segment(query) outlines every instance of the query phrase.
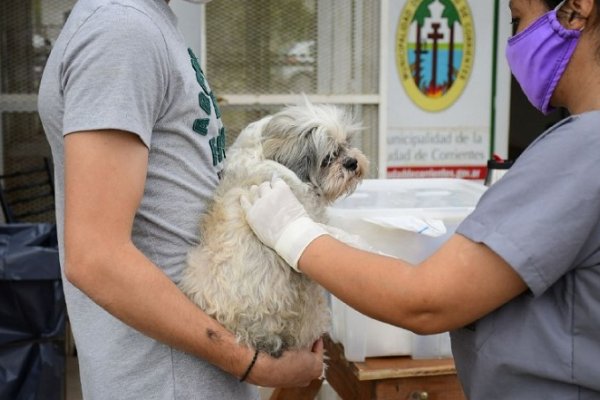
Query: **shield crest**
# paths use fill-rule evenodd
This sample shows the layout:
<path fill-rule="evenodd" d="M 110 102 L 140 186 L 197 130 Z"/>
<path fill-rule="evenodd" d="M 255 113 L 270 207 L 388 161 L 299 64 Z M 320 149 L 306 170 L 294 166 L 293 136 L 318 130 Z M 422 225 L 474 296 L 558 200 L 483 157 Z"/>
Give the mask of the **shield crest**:
<path fill-rule="evenodd" d="M 410 98 L 420 107 L 428 111 L 441 111 L 451 106 L 464 90 L 472 69 L 474 52 L 474 31 L 471 13 L 466 0 L 408 0 L 400 16 L 396 38 L 396 63 L 401 81 Z"/>

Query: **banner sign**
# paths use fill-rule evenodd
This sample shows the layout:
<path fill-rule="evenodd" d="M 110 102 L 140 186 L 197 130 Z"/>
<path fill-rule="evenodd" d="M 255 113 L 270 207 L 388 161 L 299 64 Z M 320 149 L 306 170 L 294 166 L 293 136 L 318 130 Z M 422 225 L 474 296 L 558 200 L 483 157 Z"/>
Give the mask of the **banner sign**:
<path fill-rule="evenodd" d="M 451 0 L 407 0 L 389 2 L 390 11 L 388 25 L 392 28 L 388 63 L 387 114 L 387 178 L 451 177 L 473 179 L 485 178 L 487 160 L 491 158 L 490 149 L 491 139 L 492 82 L 495 78 L 493 70 L 494 14 L 495 8 L 485 1 Z"/>

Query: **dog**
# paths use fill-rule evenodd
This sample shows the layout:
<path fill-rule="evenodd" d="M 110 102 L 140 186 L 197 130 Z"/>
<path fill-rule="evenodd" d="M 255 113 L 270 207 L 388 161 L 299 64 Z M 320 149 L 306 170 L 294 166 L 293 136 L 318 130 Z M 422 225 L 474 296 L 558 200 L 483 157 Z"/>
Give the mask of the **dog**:
<path fill-rule="evenodd" d="M 278 176 L 285 181 L 313 219 L 321 223 L 326 223 L 326 207 L 337 199 L 353 192 L 368 171 L 368 160 L 360 150 L 350 144 L 350 138 L 361 129 L 346 111 L 334 106 L 312 104 L 306 99 L 305 104 L 288 106 L 276 113 L 248 125 L 240 134 L 228 151 L 222 179 L 216 189 L 214 197 L 200 223 L 201 235 L 200 243 L 190 251 L 180 287 L 193 302 L 235 334 L 238 342 L 278 358 L 286 350 L 309 347 L 329 329 L 330 321 L 329 307 L 322 287 L 304 275 L 293 270 L 275 251 L 261 243 L 247 223 L 240 202 L 241 195 L 250 195 L 250 188 Z"/>

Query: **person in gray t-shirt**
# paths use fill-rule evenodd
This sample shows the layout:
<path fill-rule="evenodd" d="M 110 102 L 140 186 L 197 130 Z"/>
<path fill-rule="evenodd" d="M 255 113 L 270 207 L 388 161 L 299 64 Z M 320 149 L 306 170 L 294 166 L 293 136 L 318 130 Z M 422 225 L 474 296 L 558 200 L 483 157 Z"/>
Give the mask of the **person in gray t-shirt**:
<path fill-rule="evenodd" d="M 258 199 L 242 201 L 248 221 L 259 237 L 287 260 L 300 260 L 293 266 L 320 283 L 340 299 L 363 313 L 421 334 L 428 334 L 451 330 L 452 348 L 459 377 L 469 399 L 532 399 L 583 400 L 600 399 L 600 176 L 597 172 L 600 155 L 600 0 L 511 0 L 510 5 L 516 34 L 508 41 L 507 58 L 512 71 L 533 105 L 545 113 L 558 106 L 566 107 L 572 115 L 543 134 L 523 153 L 508 172 L 484 194 L 473 213 L 464 220 L 455 233 L 439 250 L 417 266 L 395 259 L 354 249 L 334 239 L 312 222 L 286 185 L 278 179 L 261 184 Z M 270 219 L 274 203 L 281 207 L 277 215 L 290 215 L 285 221 Z"/>
<path fill-rule="evenodd" d="M 177 289 L 188 250 L 199 242 L 198 221 L 217 184 L 225 156 L 225 132 L 220 117 L 220 111 L 195 54 L 188 49 L 176 25 L 176 18 L 165 0 L 80 0 L 73 8 L 46 64 L 39 94 L 39 112 L 52 151 L 56 174 L 57 218 L 65 294 L 80 366 L 83 394 L 86 399 L 258 399 L 258 390 L 247 382 L 264 386 L 294 386 L 306 384 L 322 373 L 322 343 L 317 342 L 314 349 L 286 353 L 277 360 L 238 345 L 233 335 L 204 313 Z"/>

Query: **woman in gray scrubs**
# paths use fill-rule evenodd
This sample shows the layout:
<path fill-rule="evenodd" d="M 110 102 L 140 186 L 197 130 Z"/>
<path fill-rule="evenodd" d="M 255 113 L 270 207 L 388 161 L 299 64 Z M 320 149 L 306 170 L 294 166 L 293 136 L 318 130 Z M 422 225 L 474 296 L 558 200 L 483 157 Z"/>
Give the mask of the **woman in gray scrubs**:
<path fill-rule="evenodd" d="M 566 107 L 572 115 L 547 131 L 524 152 L 505 176 L 487 191 L 476 208 L 438 252 L 417 266 L 395 259 L 355 249 L 335 240 L 310 220 L 287 186 L 278 179 L 257 187 L 255 198 L 241 199 L 249 222 L 261 240 L 276 250 L 292 267 L 316 280 L 340 299 L 365 314 L 421 334 L 452 331 L 452 347 L 460 379 L 467 396 L 472 399 L 600 399 L 600 174 L 596 171 L 600 157 L 600 0 L 510 0 L 515 34 L 509 41 L 506 55 L 512 71 L 532 104 L 546 114 L 556 107 Z"/>

